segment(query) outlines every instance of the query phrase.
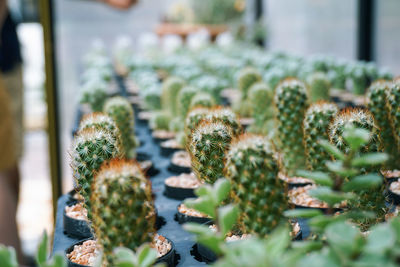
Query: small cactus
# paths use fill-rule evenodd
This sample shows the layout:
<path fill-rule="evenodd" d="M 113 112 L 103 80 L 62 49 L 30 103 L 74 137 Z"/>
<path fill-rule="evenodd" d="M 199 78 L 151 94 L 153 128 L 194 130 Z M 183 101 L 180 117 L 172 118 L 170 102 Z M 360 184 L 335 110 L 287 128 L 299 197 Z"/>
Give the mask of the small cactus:
<path fill-rule="evenodd" d="M 223 172 L 225 165 L 225 154 L 228 150 L 232 139 L 234 135 L 230 127 L 221 122 L 214 122 L 207 120 L 202 120 L 192 133 L 189 152 L 191 156 L 192 168 L 196 175 L 201 181 L 212 184 L 219 178 L 223 176 Z"/>
<path fill-rule="evenodd" d="M 397 146 L 397 151 L 400 151 L 400 104 L 399 106 L 400 100 L 400 77 L 398 77 L 397 80 L 395 79 L 391 86 L 389 91 L 388 92 L 387 101 L 387 105 L 388 107 L 390 120 L 393 133 Z"/>
<path fill-rule="evenodd" d="M 392 126 L 392 122 L 390 114 L 390 107 L 388 99 L 389 94 L 391 89 L 392 83 L 387 81 L 382 80 L 378 80 L 369 87 L 367 96 L 368 98 L 368 107 L 374 117 L 376 124 L 380 128 L 381 138 L 383 142 L 384 150 L 390 157 L 387 167 L 394 169 L 399 166 L 397 162 L 400 156 L 398 152 L 399 145 L 393 133 Z M 398 106 L 398 103 L 394 103 L 394 107 Z"/>
<path fill-rule="evenodd" d="M 274 92 L 268 85 L 262 82 L 259 82 L 252 85 L 248 92 L 249 101 L 252 105 L 252 112 L 254 120 L 252 127 L 256 133 L 261 133 L 267 131 L 264 127 L 266 126 L 266 121 L 273 119 L 274 115 L 274 110 L 272 105 Z"/>
<path fill-rule="evenodd" d="M 82 90 L 82 94 L 81 98 L 80 103 L 85 103 L 90 105 L 92 112 L 100 112 L 103 110 L 103 106 L 107 98 L 107 88 L 105 83 L 100 81 L 96 80 L 90 80 L 86 82 L 83 86 Z"/>
<path fill-rule="evenodd" d="M 247 95 L 250 88 L 254 83 L 261 81 L 261 76 L 259 72 L 255 69 L 250 67 L 247 67 L 243 69 L 238 73 L 237 85 L 242 95 L 242 100 L 243 100 L 247 99 Z"/>
<path fill-rule="evenodd" d="M 160 92 L 159 88 L 155 87 L 151 87 L 151 89 L 146 90 L 143 94 L 144 107 L 148 110 L 160 110 L 161 108 L 161 100 L 160 96 L 161 92 Z"/>
<path fill-rule="evenodd" d="M 104 107 L 104 111 L 114 120 L 118 127 L 120 131 L 121 135 L 122 147 L 125 153 L 126 157 L 131 158 L 135 157 L 135 147 L 137 146 L 137 142 L 134 133 L 134 112 L 132 107 L 128 100 L 122 97 L 117 96 L 109 99 L 106 103 Z"/>
<path fill-rule="evenodd" d="M 93 218 L 92 222 L 95 235 L 103 253 L 103 266 L 114 266 L 113 262 L 114 258 L 113 253 L 114 248 L 121 246 L 135 250 L 145 242 L 152 242 L 155 230 L 154 228 L 156 216 L 152 194 L 150 181 L 146 179 L 139 165 L 134 161 L 119 159 L 113 159 L 102 164 L 100 170 L 95 174 L 92 186 L 92 192 L 91 199 L 93 214 Z"/>
<path fill-rule="evenodd" d="M 182 88 L 178 94 L 177 98 L 177 102 L 179 114 L 182 118 L 186 118 L 187 113 L 189 110 L 192 98 L 195 96 L 198 91 L 198 89 L 194 87 L 190 86 L 186 86 Z"/>
<path fill-rule="evenodd" d="M 180 91 L 186 83 L 181 78 L 175 77 L 170 77 L 163 83 L 162 87 L 162 91 L 161 98 L 162 109 L 169 112 L 172 116 L 174 116 L 178 115 L 178 108 L 176 104 L 178 95 Z"/>
<path fill-rule="evenodd" d="M 257 234 L 261 237 L 265 237 L 269 233 L 277 226 L 285 220 L 283 213 L 288 206 L 284 182 L 278 178 L 279 166 L 270 143 L 265 137 L 256 135 L 247 134 L 243 134 L 233 141 L 226 157 L 227 158 L 225 174 L 230 181 L 232 186 L 231 192 L 233 201 L 237 203 L 240 211 L 239 222 L 239 227 L 243 233 Z"/>
<path fill-rule="evenodd" d="M 274 99 L 276 108 L 276 115 L 278 126 L 278 135 L 280 139 L 280 144 L 283 155 L 285 170 L 287 172 L 291 175 L 293 171 L 304 165 L 303 129 L 302 126 L 305 112 L 307 108 L 307 93 L 305 85 L 299 80 L 292 78 L 287 78 L 277 86 Z"/>
<path fill-rule="evenodd" d="M 313 104 L 307 109 L 303 123 L 304 137 L 304 143 L 306 156 L 306 160 L 307 166 L 309 170 L 321 171 L 325 169 L 325 163 L 331 159 L 329 155 L 318 142 L 320 140 L 328 140 L 328 131 L 330 122 L 338 112 L 338 108 L 335 104 L 326 102 L 318 102 Z"/>
<path fill-rule="evenodd" d="M 219 121 L 230 127 L 231 127 L 232 130 L 234 135 L 237 136 L 241 134 L 242 132 L 242 128 L 240 124 L 239 120 L 237 116 L 232 110 L 232 109 L 220 106 L 219 106 L 212 108 L 208 114 L 206 115 L 205 119 L 215 122 Z"/>
<path fill-rule="evenodd" d="M 309 86 L 309 92 L 310 100 L 311 102 L 315 102 L 319 100 L 326 100 L 328 101 L 330 97 L 329 93 L 331 86 L 331 84 L 326 74 L 321 72 L 317 72 L 312 74 L 307 77 L 307 82 Z"/>
<path fill-rule="evenodd" d="M 161 112 L 156 112 L 153 114 L 152 115 L 149 122 L 150 128 L 154 130 L 169 130 L 169 128 L 171 120 L 172 120 L 170 115 L 165 113 L 164 111 L 159 111 Z"/>
<path fill-rule="evenodd" d="M 121 157 L 122 153 L 115 137 L 110 131 L 106 130 L 89 128 L 91 129 L 85 129 L 81 131 L 75 136 L 70 154 L 71 156 L 71 166 L 73 170 L 75 178 L 80 187 L 80 192 L 85 201 L 85 207 L 87 207 L 89 219 L 91 216 L 91 206 L 90 202 L 91 190 L 91 186 L 93 179 L 94 172 L 98 170 L 103 162 L 103 161 L 118 157 Z"/>
<path fill-rule="evenodd" d="M 195 107 L 206 107 L 210 108 L 216 105 L 215 99 L 214 99 L 212 95 L 206 92 L 199 92 L 192 98 L 188 110 L 190 110 Z"/>
<path fill-rule="evenodd" d="M 210 111 L 210 109 L 209 108 L 199 107 L 195 107 L 189 111 L 185 119 L 185 126 L 184 128 L 186 142 L 187 141 L 191 140 L 191 135 L 193 131 L 200 122 L 202 120 L 203 120 Z"/>

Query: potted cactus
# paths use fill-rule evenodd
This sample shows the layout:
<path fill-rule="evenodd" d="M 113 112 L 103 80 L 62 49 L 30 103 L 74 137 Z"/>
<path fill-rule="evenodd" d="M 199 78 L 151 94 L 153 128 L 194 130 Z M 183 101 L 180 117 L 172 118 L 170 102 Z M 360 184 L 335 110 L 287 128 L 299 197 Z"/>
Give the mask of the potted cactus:
<path fill-rule="evenodd" d="M 257 82 L 250 87 L 248 94 L 249 102 L 252 103 L 252 116 L 254 120 L 253 124 L 250 125 L 249 131 L 254 133 L 261 134 L 267 134 L 273 135 L 274 123 L 273 119 L 274 117 L 274 110 L 272 106 L 267 104 L 272 104 L 273 100 L 274 91 L 265 83 L 261 82 Z"/>
<path fill-rule="evenodd" d="M 307 83 L 309 86 L 309 92 L 310 100 L 311 102 L 315 102 L 319 100 L 324 100 L 328 101 L 330 97 L 330 92 L 331 84 L 326 74 L 322 72 L 316 72 L 314 73 L 313 73 L 307 77 Z"/>

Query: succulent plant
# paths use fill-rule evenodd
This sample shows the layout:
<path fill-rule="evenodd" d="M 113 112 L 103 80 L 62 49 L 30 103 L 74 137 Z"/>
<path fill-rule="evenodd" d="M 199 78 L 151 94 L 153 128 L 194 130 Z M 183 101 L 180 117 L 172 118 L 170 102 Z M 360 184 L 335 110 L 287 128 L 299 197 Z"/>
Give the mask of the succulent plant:
<path fill-rule="evenodd" d="M 379 134 L 379 130 L 375 123 L 373 116 L 369 111 L 357 108 L 348 108 L 338 113 L 331 122 L 329 126 L 329 139 L 337 148 L 346 153 L 349 151 L 349 146 L 343 136 L 344 129 L 349 126 L 352 126 L 363 129 L 368 130 L 369 134 L 371 135 L 369 139 L 369 143 L 364 146 L 362 150 L 364 152 L 374 152 L 379 151 L 381 147 Z"/>
<path fill-rule="evenodd" d="M 274 101 L 275 101 L 277 123 L 278 123 L 278 134 L 280 141 L 280 145 L 283 156 L 285 171 L 291 175 L 293 171 L 299 167 L 304 165 L 303 129 L 302 126 L 304 117 L 307 107 L 307 93 L 305 85 L 299 80 L 292 78 L 287 78 L 278 85 L 276 89 Z"/>
<path fill-rule="evenodd" d="M 200 123 L 201 119 L 202 121 L 210 111 L 210 109 L 209 108 L 201 107 L 195 107 L 189 111 L 185 119 L 185 125 L 184 130 L 185 134 L 185 138 L 187 141 L 191 140 L 191 135 L 196 126 Z"/>
<path fill-rule="evenodd" d="M 310 100 L 311 102 L 315 102 L 319 100 L 326 100 L 328 101 L 330 97 L 329 93 L 331 86 L 331 84 L 326 74 L 322 72 L 317 72 L 312 74 L 307 77 L 307 82 L 309 86 L 309 92 Z"/>
<path fill-rule="evenodd" d="M 393 83 L 388 92 L 387 101 L 388 111 L 389 109 L 389 115 L 391 123 L 392 129 L 397 146 L 397 151 L 400 151 L 400 104 L 399 106 L 400 100 L 400 77 L 398 77 Z"/>
<path fill-rule="evenodd" d="M 223 172 L 225 165 L 225 154 L 228 150 L 232 139 L 234 136 L 231 127 L 219 121 L 217 122 L 213 122 L 209 120 L 202 120 L 199 124 L 193 131 L 191 136 L 189 152 L 191 156 L 192 168 L 196 175 L 200 180 L 210 184 L 212 184 L 219 178 L 223 176 Z"/>
<path fill-rule="evenodd" d="M 176 104 L 178 95 L 180 91 L 183 87 L 185 85 L 185 81 L 180 78 L 176 77 L 169 77 L 168 79 L 163 82 L 162 89 L 161 99 L 162 109 L 169 112 L 172 116 L 174 116 L 178 115 L 178 108 Z"/>
<path fill-rule="evenodd" d="M 107 88 L 105 83 L 96 79 L 94 80 L 90 80 L 85 83 L 82 88 L 82 93 L 80 103 L 86 103 L 90 105 L 92 111 L 95 112 L 100 112 L 103 110 L 103 106 L 107 98 Z"/>
<path fill-rule="evenodd" d="M 391 89 L 392 83 L 387 81 L 382 80 L 378 80 L 369 87 L 367 96 L 368 98 L 368 107 L 374 117 L 376 123 L 380 130 L 381 138 L 385 152 L 390 155 L 390 159 L 387 166 L 388 168 L 395 169 L 399 164 L 398 159 L 400 158 L 399 151 L 399 145 L 397 141 L 393 132 L 392 125 L 392 120 L 390 114 L 390 107 L 388 99 Z M 399 104 L 395 102 L 392 102 L 394 109 Z"/>
<path fill-rule="evenodd" d="M 194 97 L 199 90 L 196 88 L 192 86 L 186 86 L 182 88 L 178 94 L 177 98 L 177 102 L 179 114 L 182 118 L 186 118 L 186 115 L 189 110 L 192 98 Z"/>
<path fill-rule="evenodd" d="M 91 198 L 93 218 L 92 223 L 95 235 L 103 253 L 103 266 L 113 266 L 113 251 L 115 247 L 123 246 L 135 250 L 144 243 L 153 241 L 154 228 L 156 216 L 152 194 L 150 181 L 146 179 L 138 163 L 132 160 L 118 159 L 113 159 L 102 164 L 98 172 L 95 174 L 92 186 L 92 193 Z"/>
<path fill-rule="evenodd" d="M 249 134 L 243 134 L 233 141 L 226 156 L 227 160 L 226 165 L 226 177 L 230 180 L 232 188 L 231 192 L 233 201 L 238 205 L 240 211 L 239 220 L 239 224 L 243 233 L 257 234 L 262 237 L 266 236 L 272 230 L 281 223 L 286 220 L 283 215 L 288 206 L 284 182 L 278 178 L 279 166 L 271 145 L 266 137 Z"/>
<path fill-rule="evenodd" d="M 205 119 L 215 122 L 219 121 L 230 127 L 231 127 L 232 130 L 234 135 L 237 136 L 241 134 L 242 132 L 242 128 L 240 124 L 239 120 L 236 114 L 229 108 L 221 106 L 217 106 L 213 108 L 212 108 L 208 114 L 206 115 Z"/>
<path fill-rule="evenodd" d="M 321 101 L 311 105 L 306 111 L 303 123 L 304 137 L 304 145 L 306 157 L 307 168 L 310 170 L 323 170 L 327 167 L 325 165 L 327 161 L 331 159 L 330 155 L 318 144 L 318 140 L 326 140 L 330 137 L 328 136 L 329 128 L 329 124 L 330 122 L 338 112 L 338 108 L 335 104 Z"/>
<path fill-rule="evenodd" d="M 143 94 L 144 105 L 146 109 L 151 110 L 160 110 L 161 108 L 161 97 L 160 99 L 161 90 L 157 87 L 152 87 L 151 89 L 147 89 Z"/>
<path fill-rule="evenodd" d="M 252 112 L 254 120 L 252 127 L 256 133 L 262 133 L 266 131 L 265 127 L 267 121 L 273 119 L 274 115 L 274 110 L 272 105 L 274 92 L 268 85 L 262 82 L 259 82 L 252 85 L 249 91 L 248 95 L 249 101 L 252 105 Z"/>
<path fill-rule="evenodd" d="M 261 76 L 259 72 L 255 69 L 250 67 L 247 67 L 243 69 L 238 73 L 237 84 L 238 87 L 241 92 L 242 98 L 242 100 L 247 99 L 247 95 L 250 88 L 254 83 L 261 81 Z"/>
<path fill-rule="evenodd" d="M 152 114 L 152 115 L 149 122 L 150 126 L 151 129 L 158 130 L 169 130 L 170 123 L 172 119 L 170 115 L 163 111 L 159 111 Z"/>
<path fill-rule="evenodd" d="M 71 160 L 71 166 L 73 170 L 75 179 L 80 187 L 80 192 L 85 201 L 85 206 L 88 211 L 88 217 L 91 218 L 91 205 L 90 200 L 91 192 L 91 188 L 94 172 L 98 170 L 103 162 L 104 161 L 114 158 L 121 157 L 122 153 L 115 137 L 111 132 L 99 129 L 99 130 L 91 128 L 92 129 L 85 129 L 81 131 L 75 136 L 71 151 L 70 150 Z"/>
<path fill-rule="evenodd" d="M 128 100 L 122 97 L 119 96 L 108 99 L 104 107 L 104 112 L 108 114 L 115 122 L 118 127 L 121 134 L 122 147 L 126 157 L 131 158 L 135 157 L 135 147 L 137 146 L 137 142 L 134 133 L 134 112 L 132 107 Z"/>
<path fill-rule="evenodd" d="M 200 107 L 206 107 L 210 108 L 214 106 L 216 103 L 212 95 L 206 92 L 198 92 L 191 100 L 188 111 L 189 110 L 193 109 L 191 108 Z"/>

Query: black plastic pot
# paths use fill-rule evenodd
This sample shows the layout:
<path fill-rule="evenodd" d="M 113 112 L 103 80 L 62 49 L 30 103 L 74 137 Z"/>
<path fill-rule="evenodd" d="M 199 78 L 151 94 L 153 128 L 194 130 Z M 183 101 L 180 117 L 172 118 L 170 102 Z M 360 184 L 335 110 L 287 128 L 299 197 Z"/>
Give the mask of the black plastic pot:
<path fill-rule="evenodd" d="M 204 262 L 208 263 L 212 263 L 216 261 L 217 259 L 217 255 L 210 249 L 203 245 L 199 243 L 196 243 L 197 248 L 197 252 L 200 256 Z"/>
<path fill-rule="evenodd" d="M 88 265 L 83 265 L 72 262 L 67 256 L 67 254 L 71 253 L 73 250 L 75 245 L 80 245 L 84 242 L 88 240 L 92 240 L 94 238 L 88 238 L 81 240 L 76 243 L 75 243 L 71 246 L 65 250 L 65 256 L 67 259 L 67 266 L 70 267 L 85 267 Z"/>
<path fill-rule="evenodd" d="M 172 155 L 174 153 L 178 151 L 182 150 L 182 148 L 175 148 L 167 147 L 160 145 L 160 154 L 163 156 L 168 157 Z"/>
<path fill-rule="evenodd" d="M 189 167 L 177 165 L 175 164 L 171 161 L 168 167 L 168 170 L 175 173 L 179 174 L 184 173 L 189 173 L 191 172 L 191 168 Z"/>
<path fill-rule="evenodd" d="M 179 213 L 178 207 L 181 205 L 178 205 L 177 208 L 176 218 L 180 225 L 181 224 L 191 222 L 202 224 L 205 224 L 210 223 L 211 219 L 210 218 L 202 217 L 189 216 L 180 212 Z"/>
<path fill-rule="evenodd" d="M 153 161 L 152 164 L 148 169 L 144 170 L 145 174 L 149 177 L 151 177 L 157 175 L 159 172 L 160 171 L 156 168 L 155 167 Z"/>
<path fill-rule="evenodd" d="M 170 198 L 176 199 L 179 200 L 183 200 L 187 198 L 192 198 L 196 197 L 195 193 L 193 188 L 186 188 L 174 187 L 170 186 L 165 183 L 164 182 L 165 187 L 164 191 L 164 195 Z"/>
<path fill-rule="evenodd" d="M 143 161 L 150 160 L 151 158 L 151 157 L 148 153 L 144 152 L 137 152 L 136 155 L 136 160 L 139 161 Z"/>
<path fill-rule="evenodd" d="M 87 238 L 92 236 L 91 228 L 90 227 L 87 221 L 83 220 L 78 220 L 70 217 L 66 215 L 66 212 L 64 208 L 63 213 L 63 224 L 64 230 L 67 235 L 71 237 L 80 238 Z M 67 206 L 71 206 L 77 203 L 76 201 L 71 201 L 69 205 Z"/>
<path fill-rule="evenodd" d="M 313 184 L 311 183 L 287 183 L 288 187 L 288 190 L 290 190 L 297 187 L 302 187 Z"/>
<path fill-rule="evenodd" d="M 400 205 L 400 195 L 395 193 L 389 189 L 388 190 L 388 197 L 390 201 L 391 202 L 396 205 Z"/>

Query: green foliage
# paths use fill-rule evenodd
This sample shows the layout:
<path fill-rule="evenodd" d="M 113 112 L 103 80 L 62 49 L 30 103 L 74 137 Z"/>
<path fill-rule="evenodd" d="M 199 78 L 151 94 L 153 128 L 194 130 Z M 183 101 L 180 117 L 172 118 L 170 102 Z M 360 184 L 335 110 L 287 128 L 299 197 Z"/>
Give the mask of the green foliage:
<path fill-rule="evenodd" d="M 194 97 L 199 90 L 197 88 L 190 86 L 186 86 L 182 88 L 178 94 L 177 99 L 178 110 L 179 112 L 180 117 L 185 118 L 188 112 L 191 105 L 192 98 Z"/>
<path fill-rule="evenodd" d="M 226 156 L 227 160 L 226 167 L 226 177 L 230 180 L 232 187 L 232 199 L 238 206 L 240 211 L 239 222 L 241 229 L 243 233 L 257 234 L 262 237 L 264 237 L 285 220 L 283 213 L 287 208 L 287 202 L 284 182 L 278 178 L 279 167 L 270 143 L 265 137 L 247 134 L 243 134 L 232 142 L 230 149 Z"/>
<path fill-rule="evenodd" d="M 210 93 L 204 92 L 199 92 L 195 95 L 193 96 L 190 102 L 189 109 L 187 110 L 190 110 L 196 107 L 201 107 L 210 108 L 216 105 L 215 99 L 213 97 Z"/>
<path fill-rule="evenodd" d="M 119 247 L 114 250 L 115 260 L 114 267 L 152 267 L 157 259 L 157 250 L 153 249 L 147 243 L 140 246 L 136 251 L 136 253 L 129 249 L 124 247 Z M 158 264 L 154 266 L 159 267 L 164 266 L 163 264 Z"/>
<path fill-rule="evenodd" d="M 151 190 L 151 183 L 145 177 L 140 167 L 135 161 L 131 161 L 119 159 L 115 159 L 104 163 L 96 174 L 93 182 L 91 199 L 93 219 L 92 223 L 97 242 L 102 249 L 103 255 L 103 264 L 106 266 L 112 266 L 114 261 L 113 256 L 113 249 L 119 246 L 123 246 L 134 250 L 144 243 L 153 241 L 154 228 L 156 215 Z"/>
<path fill-rule="evenodd" d="M 237 84 L 237 85 L 240 91 L 241 91 L 242 99 L 243 100 L 247 99 L 247 95 L 250 88 L 254 83 L 262 81 L 261 80 L 261 76 L 259 72 L 255 69 L 250 67 L 247 67 L 243 69 L 238 73 Z"/>
<path fill-rule="evenodd" d="M 327 75 L 322 72 L 316 72 L 307 77 L 307 82 L 309 86 L 309 92 L 310 100 L 311 102 L 315 102 L 319 100 L 324 100 L 328 101 L 330 97 L 329 93 L 331 86 L 331 84 L 327 76 Z"/>
<path fill-rule="evenodd" d="M 380 130 L 381 138 L 385 152 L 390 155 L 390 159 L 386 167 L 393 170 L 399 165 L 399 146 L 393 132 L 392 125 L 392 120 L 390 114 L 391 105 L 389 105 L 388 97 L 391 89 L 392 83 L 382 80 L 380 80 L 375 82 L 369 87 L 368 92 L 368 107 L 374 117 L 376 123 Z M 394 110 L 398 105 L 398 103 L 392 102 Z"/>
<path fill-rule="evenodd" d="M 168 77 L 163 83 L 162 88 L 161 101 L 162 109 L 169 112 L 172 116 L 174 116 L 178 115 L 178 111 L 177 102 L 178 94 L 185 84 L 185 81 L 177 77 Z"/>
<path fill-rule="evenodd" d="M 151 117 L 149 123 L 151 129 L 156 130 L 169 130 L 170 123 L 172 119 L 170 115 L 167 113 L 163 111 L 158 111 L 160 112 L 155 112 Z"/>
<path fill-rule="evenodd" d="M 122 147 L 126 157 L 131 158 L 135 157 L 135 150 L 137 143 L 134 133 L 134 112 L 132 107 L 128 100 L 122 97 L 117 96 L 112 98 L 108 99 L 104 107 L 104 112 L 108 114 L 115 122 L 118 127 L 121 134 Z"/>
<path fill-rule="evenodd" d="M 331 103 L 323 102 L 317 102 L 309 107 L 306 112 L 303 123 L 304 139 L 304 145 L 306 157 L 307 168 L 310 170 L 322 170 L 326 169 L 325 165 L 326 161 L 331 158 L 329 154 L 318 144 L 318 140 L 329 139 L 328 132 L 329 123 L 338 112 L 338 108 L 335 104 Z"/>
<path fill-rule="evenodd" d="M 7 247 L 3 245 L 0 245 L 0 265 L 6 267 L 18 267 L 18 263 L 17 261 L 15 249 L 11 247 Z"/>
<path fill-rule="evenodd" d="M 303 120 L 307 107 L 307 93 L 305 85 L 297 79 L 289 78 L 281 82 L 276 89 L 275 95 L 276 117 L 278 124 L 278 135 L 280 140 L 280 144 L 284 162 L 285 170 L 291 175 L 294 170 L 304 165 L 303 127 L 302 129 Z"/>
<path fill-rule="evenodd" d="M 252 109 L 251 113 L 254 119 L 254 122 L 252 126 L 253 132 L 260 134 L 266 132 L 266 126 L 268 121 L 274 119 L 274 110 L 272 105 L 274 92 L 266 83 L 259 82 L 252 85 L 249 90 L 248 95 L 249 103 L 251 103 Z"/>
<path fill-rule="evenodd" d="M 91 216 L 91 203 L 90 205 L 91 188 L 94 174 L 100 167 L 104 160 L 106 160 L 122 156 L 121 150 L 115 137 L 109 131 L 92 129 L 84 129 L 75 136 L 70 153 L 71 157 L 71 166 L 77 183 L 80 187 L 80 194 L 85 198 L 85 207 L 87 207 L 89 219 Z"/>
<path fill-rule="evenodd" d="M 82 88 L 82 93 L 80 103 L 84 103 L 89 104 L 93 112 L 100 112 L 103 110 L 103 106 L 107 98 L 107 88 L 105 83 L 95 79 L 96 80 L 91 80 L 85 83 Z"/>

